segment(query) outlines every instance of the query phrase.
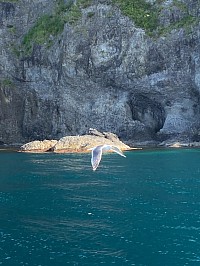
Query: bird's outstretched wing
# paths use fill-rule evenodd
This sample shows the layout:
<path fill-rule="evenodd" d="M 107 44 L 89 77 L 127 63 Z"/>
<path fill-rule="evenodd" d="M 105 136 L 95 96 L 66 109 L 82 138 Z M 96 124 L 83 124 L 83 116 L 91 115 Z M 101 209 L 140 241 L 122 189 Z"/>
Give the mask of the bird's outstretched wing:
<path fill-rule="evenodd" d="M 92 155 L 91 162 L 93 170 L 94 171 L 96 170 L 101 160 L 102 156 L 102 145 L 100 146 L 98 146 L 93 149 L 92 150 Z"/>
<path fill-rule="evenodd" d="M 114 146 L 110 146 L 110 150 L 111 150 L 124 157 L 126 157 L 123 153 L 118 147 Z"/>

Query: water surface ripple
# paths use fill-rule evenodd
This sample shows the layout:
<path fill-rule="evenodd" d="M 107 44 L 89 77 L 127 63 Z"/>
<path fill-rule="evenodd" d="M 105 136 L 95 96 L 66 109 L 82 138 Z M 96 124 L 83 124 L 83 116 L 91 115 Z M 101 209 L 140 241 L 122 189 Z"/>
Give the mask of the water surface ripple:
<path fill-rule="evenodd" d="M 94 173 L 91 169 L 89 154 L 29 154 L 0 151 L 0 265 L 12 266 L 25 265 L 35 266 L 76 265 L 86 266 L 103 265 L 135 265 L 140 266 L 181 265 L 199 265 L 200 259 L 200 167 L 200 149 L 160 150 L 126 152 L 127 158 L 125 159 L 116 154 L 104 155 L 98 170 Z"/>

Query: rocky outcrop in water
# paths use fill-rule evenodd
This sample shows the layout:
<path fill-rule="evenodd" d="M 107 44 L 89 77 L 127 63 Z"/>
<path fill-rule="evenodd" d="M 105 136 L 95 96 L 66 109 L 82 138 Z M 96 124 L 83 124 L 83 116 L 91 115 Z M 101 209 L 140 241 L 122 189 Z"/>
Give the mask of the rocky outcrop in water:
<path fill-rule="evenodd" d="M 199 2 L 187 0 L 175 1 L 148 1 L 158 6 L 159 26 L 155 29 L 154 34 L 150 36 L 129 17 L 124 15 L 118 6 L 113 1 L 105 0 L 86 1 L 88 4 L 78 6 L 79 1 L 64 1 L 66 6 L 71 3 L 72 7 L 58 6 L 58 1 L 30 1 L 19 0 L 14 2 L 0 2 L 0 141 L 4 143 L 22 143 L 34 140 L 53 139 L 57 140 L 64 136 L 82 135 L 86 133 L 91 126 L 101 131 L 111 131 L 132 145 L 152 142 L 156 144 L 169 139 L 178 140 L 183 138 L 186 142 L 192 139 L 198 141 L 200 114 L 200 51 Z M 47 23 L 52 32 L 45 32 L 44 24 Z M 54 21 L 61 26 L 53 29 Z M 43 29 L 44 34 L 40 35 Z"/>
<path fill-rule="evenodd" d="M 21 146 L 19 151 L 24 152 L 54 152 L 58 153 L 75 152 L 89 152 L 89 149 L 99 145 L 107 144 L 116 146 L 122 150 L 131 150 L 132 148 L 125 144 L 121 141 L 119 139 L 115 134 L 109 132 L 105 132 L 101 133 L 94 129 L 90 129 L 89 134 L 81 136 L 68 136 L 64 137 L 57 141 L 55 140 L 32 141 Z"/>
<path fill-rule="evenodd" d="M 36 141 L 29 142 L 25 144 L 20 147 L 19 151 L 24 152 L 46 152 L 51 151 L 51 149 L 55 146 L 58 141 L 56 140 L 45 140 L 41 141 L 35 140 Z"/>

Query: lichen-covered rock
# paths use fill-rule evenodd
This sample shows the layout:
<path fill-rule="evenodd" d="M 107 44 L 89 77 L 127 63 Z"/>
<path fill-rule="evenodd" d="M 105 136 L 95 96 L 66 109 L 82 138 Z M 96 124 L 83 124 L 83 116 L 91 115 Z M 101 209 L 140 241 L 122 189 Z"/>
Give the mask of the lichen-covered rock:
<path fill-rule="evenodd" d="M 112 145 L 116 146 L 122 150 L 128 150 L 132 149 L 130 147 L 119 140 L 110 140 L 104 137 L 102 137 L 91 135 L 86 135 L 82 136 L 67 136 L 60 139 L 52 149 L 52 151 L 57 152 L 88 152 L 90 148 L 92 148 L 96 146 L 105 144 Z"/>
<path fill-rule="evenodd" d="M 24 152 L 45 152 L 49 151 L 56 145 L 57 141 L 58 140 L 44 140 L 42 141 L 33 141 L 25 144 L 21 146 L 19 151 Z"/>
<path fill-rule="evenodd" d="M 119 139 L 116 135 L 109 132 L 103 132 L 105 133 L 98 132 L 102 134 L 102 136 L 92 135 L 94 134 L 79 136 L 68 136 L 64 137 L 57 141 L 55 140 L 33 141 L 23 145 L 20 147 L 20 151 L 25 152 L 47 152 L 45 151 L 61 153 L 68 152 L 89 152 L 89 149 L 99 145 L 107 144 L 116 146 L 122 150 L 128 150 L 133 149 L 119 140 Z M 108 137 L 112 136 L 112 140 L 111 138 L 107 138 L 108 135 Z"/>

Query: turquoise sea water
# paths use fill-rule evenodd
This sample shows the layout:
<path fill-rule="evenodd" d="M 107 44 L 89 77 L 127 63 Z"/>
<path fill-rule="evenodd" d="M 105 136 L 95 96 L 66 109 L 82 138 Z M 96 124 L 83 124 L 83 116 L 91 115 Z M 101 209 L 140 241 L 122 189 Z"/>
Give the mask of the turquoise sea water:
<path fill-rule="evenodd" d="M 155 150 L 126 152 L 127 158 L 120 157 L 116 154 L 104 155 L 101 163 L 96 172 L 91 171 L 90 154 L 28 154 L 12 152 L 0 152 L 0 265 L 58 266 L 71 265 L 91 266 L 102 265 L 130 265 L 143 266 L 200 265 L 200 150 L 181 150 Z"/>

